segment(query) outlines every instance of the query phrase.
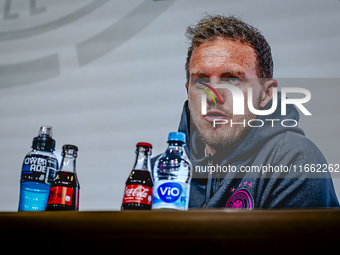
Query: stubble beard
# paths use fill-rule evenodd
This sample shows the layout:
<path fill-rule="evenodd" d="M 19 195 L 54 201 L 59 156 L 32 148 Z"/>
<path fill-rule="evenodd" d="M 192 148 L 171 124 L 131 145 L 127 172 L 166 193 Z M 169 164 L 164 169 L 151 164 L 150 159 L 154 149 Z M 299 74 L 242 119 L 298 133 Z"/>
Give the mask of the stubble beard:
<path fill-rule="evenodd" d="M 226 124 L 222 124 L 226 127 L 220 127 L 223 125 L 218 125 L 217 124 L 215 128 L 211 122 L 211 127 L 208 129 L 199 130 L 201 129 L 198 126 L 198 134 L 202 142 L 206 144 L 212 148 L 217 152 L 221 151 L 228 152 L 235 150 L 245 138 L 247 136 L 251 129 L 247 124 L 249 120 L 257 118 L 257 116 L 251 113 L 245 116 L 245 127 L 242 120 L 242 124 L 233 124 L 232 128 L 230 125 L 230 121 Z M 220 129 L 218 133 L 217 129 Z M 232 121 L 235 122 L 237 121 Z"/>
<path fill-rule="evenodd" d="M 233 120 L 232 128 L 229 119 L 227 124 L 218 124 L 216 123 L 214 128 L 213 123 L 207 122 L 200 126 L 198 122 L 195 118 L 192 118 L 192 123 L 196 126 L 198 131 L 198 135 L 202 142 L 212 148 L 217 152 L 223 151 L 225 153 L 230 153 L 238 147 L 248 134 L 252 128 L 248 125 L 248 121 L 252 119 L 256 119 L 258 116 L 254 114 L 248 110 L 242 119 L 242 120 Z M 260 104 L 260 100 L 258 100 L 257 105 L 254 107 L 258 109 Z M 245 127 L 243 124 L 243 120 L 245 120 Z M 231 112 L 228 116 L 232 116 Z M 242 123 L 240 124 L 234 124 L 235 123 Z"/>

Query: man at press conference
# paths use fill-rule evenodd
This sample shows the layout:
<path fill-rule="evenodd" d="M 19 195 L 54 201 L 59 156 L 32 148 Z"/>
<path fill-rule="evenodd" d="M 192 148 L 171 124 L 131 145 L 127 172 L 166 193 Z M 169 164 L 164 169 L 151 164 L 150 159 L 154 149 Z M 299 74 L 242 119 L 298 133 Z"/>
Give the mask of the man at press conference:
<path fill-rule="evenodd" d="M 187 78 L 186 87 L 188 98 L 184 105 L 178 131 L 186 133 L 186 149 L 193 166 L 193 178 L 191 182 L 189 208 L 229 208 L 242 209 L 265 208 L 315 208 L 338 207 L 339 203 L 335 193 L 330 172 L 313 173 L 299 170 L 306 166 L 327 164 L 325 157 L 313 142 L 306 138 L 303 131 L 298 127 L 299 113 L 293 104 L 286 104 L 286 114 L 282 115 L 281 102 L 281 93 L 277 91 L 278 83 L 273 77 L 273 62 L 270 46 L 259 30 L 234 17 L 207 15 L 196 24 L 187 28 L 186 35 L 190 42 L 185 66 Z M 244 114 L 234 114 L 233 103 L 233 94 L 231 90 L 223 88 L 222 84 L 236 86 L 244 94 Z M 273 112 L 267 115 L 256 115 L 248 108 L 247 97 L 251 97 L 254 108 L 260 110 L 270 110 L 274 101 L 277 107 Z M 260 171 L 245 171 L 257 168 Z"/>

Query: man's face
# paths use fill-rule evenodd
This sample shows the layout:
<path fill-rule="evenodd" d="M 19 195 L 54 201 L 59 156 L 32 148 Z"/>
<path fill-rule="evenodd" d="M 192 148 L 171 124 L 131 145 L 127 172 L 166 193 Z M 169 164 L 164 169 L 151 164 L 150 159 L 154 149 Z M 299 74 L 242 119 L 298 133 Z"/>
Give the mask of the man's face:
<path fill-rule="evenodd" d="M 245 136 L 249 131 L 248 124 L 248 120 L 258 117 L 250 112 L 247 105 L 247 91 L 248 87 L 252 87 L 253 91 L 253 103 L 255 108 L 260 109 L 263 91 L 263 87 L 259 82 L 257 78 L 256 59 L 256 53 L 252 47 L 239 41 L 230 40 L 223 38 L 219 38 L 215 40 L 202 43 L 193 51 L 190 62 L 190 77 L 189 84 L 186 84 L 189 106 L 192 120 L 196 126 L 204 142 L 213 148 L 225 147 L 238 144 Z M 209 85 L 214 88 L 216 84 L 228 84 L 236 86 L 242 90 L 245 100 L 245 115 L 233 115 L 232 102 L 232 93 L 227 89 L 219 88 L 215 88 L 221 99 L 221 103 L 216 95 L 206 86 L 201 83 Z M 215 97 L 216 105 L 211 97 L 207 94 L 207 115 L 201 115 L 201 101 L 202 93 L 207 93 L 201 89 L 203 88 L 207 90 Z M 213 119 L 224 119 L 228 120 L 228 124 L 213 126 Z M 242 123 L 245 119 L 246 127 L 241 124 L 234 124 L 231 128 L 230 123 L 231 119 L 233 123 Z"/>

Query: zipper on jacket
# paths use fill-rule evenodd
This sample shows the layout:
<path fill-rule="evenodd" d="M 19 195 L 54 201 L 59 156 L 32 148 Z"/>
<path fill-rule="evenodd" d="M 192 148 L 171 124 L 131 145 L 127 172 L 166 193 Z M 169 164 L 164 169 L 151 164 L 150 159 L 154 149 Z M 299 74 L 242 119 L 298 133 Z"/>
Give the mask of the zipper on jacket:
<path fill-rule="evenodd" d="M 219 172 L 216 172 L 216 180 L 214 190 L 213 188 L 214 192 L 211 196 L 212 186 L 212 174 L 209 170 L 208 174 L 208 178 L 206 190 L 205 197 L 205 201 L 202 205 L 203 210 L 208 204 L 210 200 L 210 198 L 214 196 L 217 192 L 219 188 L 221 180 Z M 213 164 L 213 160 L 208 160 L 208 162 L 207 166 L 212 166 Z"/>
<path fill-rule="evenodd" d="M 218 189 L 219 189 L 221 177 L 220 179 L 220 173 L 218 172 L 216 172 L 216 182 L 215 189 L 213 195 L 213 196 L 217 193 Z"/>
<path fill-rule="evenodd" d="M 206 190 L 205 197 L 205 201 L 202 206 L 202 208 L 206 208 L 207 205 L 210 200 L 211 188 L 212 178 L 212 174 L 209 170 L 208 175 L 208 177 Z M 208 162 L 207 166 L 211 166 L 213 165 L 213 161 L 212 160 L 208 160 Z"/>

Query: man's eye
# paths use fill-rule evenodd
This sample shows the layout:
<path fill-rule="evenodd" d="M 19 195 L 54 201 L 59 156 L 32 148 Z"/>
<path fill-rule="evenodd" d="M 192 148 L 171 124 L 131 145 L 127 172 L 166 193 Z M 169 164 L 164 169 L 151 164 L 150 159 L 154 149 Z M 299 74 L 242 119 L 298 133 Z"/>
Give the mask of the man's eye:
<path fill-rule="evenodd" d="M 240 77 L 231 76 L 230 77 L 224 78 L 221 79 L 221 81 L 229 83 L 237 83 L 241 82 L 242 79 L 238 78 Z"/>
<path fill-rule="evenodd" d="M 210 83 L 210 79 L 208 78 L 197 78 L 193 81 L 196 83 L 204 83 L 209 84 Z"/>

